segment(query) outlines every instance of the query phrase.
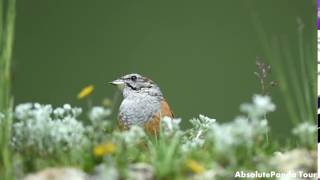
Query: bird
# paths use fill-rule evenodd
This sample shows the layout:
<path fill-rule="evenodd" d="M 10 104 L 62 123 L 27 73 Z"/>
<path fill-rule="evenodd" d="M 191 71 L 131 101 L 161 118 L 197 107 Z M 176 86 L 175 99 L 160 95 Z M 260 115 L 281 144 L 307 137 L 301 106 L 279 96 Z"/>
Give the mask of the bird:
<path fill-rule="evenodd" d="M 123 96 L 123 99 L 119 107 L 118 118 L 118 125 L 121 130 L 127 130 L 134 126 L 138 126 L 143 127 L 146 132 L 150 134 L 157 135 L 160 129 L 160 122 L 162 118 L 166 116 L 174 119 L 174 115 L 168 103 L 164 97 L 159 86 L 155 82 L 148 78 L 136 73 L 132 73 L 123 76 L 117 79 L 110 82 L 113 85 L 117 86 L 120 90 Z"/>

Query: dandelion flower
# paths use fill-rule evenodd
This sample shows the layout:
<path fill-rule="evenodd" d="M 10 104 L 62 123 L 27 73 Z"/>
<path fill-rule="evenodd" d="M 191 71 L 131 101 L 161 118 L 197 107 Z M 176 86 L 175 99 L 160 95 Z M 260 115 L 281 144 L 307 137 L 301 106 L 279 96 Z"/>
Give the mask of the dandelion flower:
<path fill-rule="evenodd" d="M 115 144 L 111 143 L 107 143 L 105 144 L 101 144 L 95 147 L 93 151 L 94 155 L 100 157 L 105 155 L 112 154 L 114 151 L 115 153 L 116 148 Z"/>
<path fill-rule="evenodd" d="M 94 86 L 93 85 L 89 85 L 85 87 L 80 91 L 80 92 L 77 97 L 78 99 L 82 99 L 88 96 L 93 92 L 94 88 Z"/>
<path fill-rule="evenodd" d="M 202 174 L 205 170 L 203 166 L 197 162 L 193 160 L 189 160 L 191 159 L 187 160 L 186 165 L 193 173 L 198 174 Z"/>

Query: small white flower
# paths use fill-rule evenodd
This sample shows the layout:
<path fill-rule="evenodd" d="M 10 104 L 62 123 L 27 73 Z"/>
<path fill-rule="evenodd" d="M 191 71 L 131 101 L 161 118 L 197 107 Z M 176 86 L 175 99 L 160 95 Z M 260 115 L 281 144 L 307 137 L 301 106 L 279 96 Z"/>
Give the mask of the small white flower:
<path fill-rule="evenodd" d="M 134 145 L 141 141 L 141 139 L 145 137 L 146 135 L 143 129 L 139 126 L 132 126 L 128 131 L 124 131 L 117 135 L 127 144 L 130 145 Z"/>
<path fill-rule="evenodd" d="M 188 140 L 183 144 L 181 146 L 181 151 L 185 153 L 188 152 L 193 151 L 191 150 L 196 150 L 198 148 L 202 147 L 205 142 L 205 140 L 203 139 L 197 138 L 193 138 L 195 139 Z"/>
<path fill-rule="evenodd" d="M 232 132 L 233 131 L 232 126 L 231 126 L 228 124 L 224 124 L 220 125 L 216 123 L 216 124 L 211 127 L 211 130 L 208 137 L 213 140 L 215 149 L 219 152 L 227 152 L 231 149 L 233 145 L 237 143 L 237 142 Z"/>
<path fill-rule="evenodd" d="M 38 109 L 42 108 L 41 107 L 40 103 L 34 103 L 33 107 L 34 105 L 34 108 Z"/>
<path fill-rule="evenodd" d="M 103 107 L 95 106 L 97 107 L 93 107 L 90 111 L 88 115 L 89 119 L 92 121 L 98 121 L 105 120 L 105 118 L 111 115 L 111 110 L 109 109 L 107 109 Z"/>
<path fill-rule="evenodd" d="M 42 105 L 38 103 L 33 104 L 29 103 L 26 104 L 18 105 L 15 110 L 14 114 L 17 121 L 13 125 L 13 132 L 12 143 L 14 147 L 19 150 L 23 150 L 29 148 L 33 149 L 37 153 L 45 153 L 49 154 L 55 151 L 77 149 L 83 146 L 86 141 L 85 133 L 85 129 L 82 123 L 76 119 L 76 115 L 73 111 L 79 112 L 78 108 L 67 107 L 68 111 L 64 108 L 58 108 L 54 110 L 52 109 L 51 105 Z"/>
<path fill-rule="evenodd" d="M 245 113 L 247 113 L 250 118 L 252 119 L 256 119 L 256 120 L 260 119 L 268 113 L 271 112 L 275 111 L 276 107 L 272 102 L 270 97 L 269 96 L 255 95 L 254 95 L 253 99 L 253 103 L 245 103 L 240 106 L 240 110 Z"/>
<path fill-rule="evenodd" d="M 317 129 L 316 125 L 313 124 L 309 122 L 302 122 L 304 123 L 300 123 L 297 127 L 294 128 L 292 132 L 293 132 L 294 135 L 303 135 L 312 134 L 316 132 L 317 130 Z"/>
<path fill-rule="evenodd" d="M 71 113 L 72 113 L 74 117 L 78 117 L 82 112 L 82 109 L 77 107 L 75 107 L 71 109 Z"/>
<path fill-rule="evenodd" d="M 164 133 L 164 134 L 169 136 L 170 135 L 175 132 L 181 131 L 180 130 L 180 125 L 181 119 L 176 119 L 165 116 L 161 120 L 161 126 Z"/>
<path fill-rule="evenodd" d="M 24 119 L 29 116 L 28 115 L 29 110 L 34 106 L 30 103 L 26 103 L 18 105 L 17 105 L 15 109 L 15 116 L 19 119 Z"/>
<path fill-rule="evenodd" d="M 56 117 L 62 117 L 63 116 L 65 112 L 64 108 L 59 107 L 57 108 L 53 111 L 53 112 Z"/>
<path fill-rule="evenodd" d="M 232 151 L 239 147 L 244 147 L 251 148 L 256 140 L 264 136 L 264 135 L 268 129 L 267 122 L 266 120 L 259 121 L 255 120 L 250 120 L 247 118 L 240 116 L 235 119 L 235 120 L 228 123 L 218 124 L 220 123 L 214 123 L 211 127 L 208 133 L 208 138 L 212 140 L 214 144 L 214 148 L 220 153 Z"/>
<path fill-rule="evenodd" d="M 270 97 L 269 96 L 255 95 L 254 94 L 253 100 L 254 104 L 257 108 L 262 110 L 266 112 L 270 112 L 275 111 L 275 106 L 272 102 Z"/>
<path fill-rule="evenodd" d="M 299 124 L 298 124 L 292 131 L 293 134 L 298 137 L 298 139 L 303 145 L 308 146 L 313 146 L 314 142 L 315 141 L 316 141 L 317 130 L 317 126 L 314 124 L 310 122 L 303 122 Z"/>
<path fill-rule="evenodd" d="M 71 105 L 69 104 L 64 104 L 63 107 L 65 110 L 71 110 Z"/>
<path fill-rule="evenodd" d="M 216 119 L 213 119 L 208 117 L 201 114 L 200 113 L 199 118 L 194 118 L 190 120 L 190 122 L 193 126 L 194 129 L 198 130 L 202 129 L 200 130 L 206 130 L 210 128 L 216 121 Z"/>
<path fill-rule="evenodd" d="M 186 138 L 184 143 L 181 147 L 181 150 L 184 152 L 188 152 L 192 150 L 194 150 L 201 147 L 204 143 L 205 142 L 205 138 L 207 135 L 207 131 L 213 128 L 214 128 L 216 120 L 200 114 L 198 118 L 194 118 L 190 120 L 190 124 L 191 123 L 193 127 L 188 131 L 189 136 Z"/>

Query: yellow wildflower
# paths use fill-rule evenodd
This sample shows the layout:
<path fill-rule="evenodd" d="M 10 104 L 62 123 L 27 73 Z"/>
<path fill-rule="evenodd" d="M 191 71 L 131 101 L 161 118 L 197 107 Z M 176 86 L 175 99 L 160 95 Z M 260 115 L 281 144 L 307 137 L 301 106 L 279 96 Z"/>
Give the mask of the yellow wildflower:
<path fill-rule="evenodd" d="M 192 172 L 198 174 L 202 174 L 205 170 L 203 166 L 197 162 L 193 160 L 187 160 L 186 165 Z"/>
<path fill-rule="evenodd" d="M 115 152 L 116 148 L 116 145 L 112 143 L 108 143 L 104 144 L 101 144 L 95 147 L 93 151 L 94 155 L 99 157 L 102 156 L 106 155 L 111 154 L 114 152 Z"/>
<path fill-rule="evenodd" d="M 89 85 L 85 87 L 80 91 L 80 92 L 77 97 L 78 99 L 82 99 L 88 96 L 93 92 L 94 88 L 94 86 L 93 85 Z"/>

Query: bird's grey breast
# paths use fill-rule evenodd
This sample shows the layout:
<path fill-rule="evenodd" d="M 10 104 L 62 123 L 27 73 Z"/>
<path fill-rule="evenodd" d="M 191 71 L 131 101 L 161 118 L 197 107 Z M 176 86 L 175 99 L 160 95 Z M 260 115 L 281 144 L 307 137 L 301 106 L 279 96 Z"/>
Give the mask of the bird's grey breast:
<path fill-rule="evenodd" d="M 147 95 L 149 94 L 134 94 L 136 95 L 131 95 L 124 98 L 120 106 L 119 111 L 119 118 L 125 126 L 140 125 L 140 126 L 147 122 L 153 116 L 160 111 L 161 101 L 158 97 Z"/>

